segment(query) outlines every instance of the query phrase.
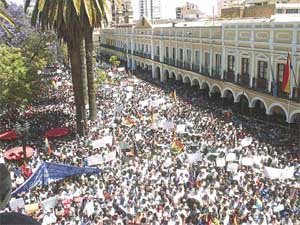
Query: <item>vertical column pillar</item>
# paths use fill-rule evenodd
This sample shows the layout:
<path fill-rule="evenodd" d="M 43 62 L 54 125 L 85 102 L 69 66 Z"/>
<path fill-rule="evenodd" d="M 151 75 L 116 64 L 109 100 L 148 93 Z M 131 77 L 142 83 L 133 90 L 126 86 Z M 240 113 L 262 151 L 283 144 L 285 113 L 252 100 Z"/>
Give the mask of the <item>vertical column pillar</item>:
<path fill-rule="evenodd" d="M 223 81 L 224 77 L 225 63 L 226 54 L 225 52 L 224 37 L 224 25 L 222 25 L 222 50 L 221 65 L 221 78 Z"/>

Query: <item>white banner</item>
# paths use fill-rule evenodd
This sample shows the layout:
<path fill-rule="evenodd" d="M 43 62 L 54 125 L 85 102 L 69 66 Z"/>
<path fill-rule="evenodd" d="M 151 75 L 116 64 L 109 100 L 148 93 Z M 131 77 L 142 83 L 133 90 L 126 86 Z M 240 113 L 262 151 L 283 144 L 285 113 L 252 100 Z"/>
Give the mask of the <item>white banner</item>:
<path fill-rule="evenodd" d="M 226 163 L 225 158 L 218 158 L 217 157 L 216 162 L 217 167 L 225 167 Z"/>
<path fill-rule="evenodd" d="M 96 148 L 105 147 L 106 145 L 107 144 L 112 145 L 113 139 L 113 137 L 111 136 L 106 136 L 102 138 L 94 141 L 92 141 L 92 145 L 94 149 Z"/>
<path fill-rule="evenodd" d="M 51 209 L 49 208 L 54 208 L 57 204 L 58 200 L 58 196 L 54 196 L 54 197 L 49 198 L 41 202 L 41 206 L 43 209 L 44 210 Z"/>
<path fill-rule="evenodd" d="M 283 169 L 281 169 L 270 167 L 264 167 L 264 174 L 267 178 L 274 179 L 289 179 L 294 178 L 294 167 L 287 167 Z"/>
<path fill-rule="evenodd" d="M 184 124 L 178 124 L 176 127 L 176 133 L 185 133 L 185 131 L 186 125 Z"/>
<path fill-rule="evenodd" d="M 201 153 L 199 152 L 198 152 L 191 154 L 187 154 L 187 158 L 188 158 L 190 164 L 197 163 L 199 161 L 201 161 Z"/>
<path fill-rule="evenodd" d="M 242 159 L 242 163 L 241 161 L 242 165 L 247 166 L 252 166 L 253 164 L 253 159 L 249 157 L 243 157 Z"/>
<path fill-rule="evenodd" d="M 135 134 L 136 141 L 143 140 L 142 134 L 140 133 L 136 133 L 138 134 Z"/>
<path fill-rule="evenodd" d="M 166 129 L 174 129 L 175 125 L 174 123 L 170 121 L 167 121 L 163 123 L 163 128 Z"/>
<path fill-rule="evenodd" d="M 229 163 L 227 166 L 227 171 L 235 173 L 237 172 L 238 168 L 239 165 L 236 163 Z"/>
<path fill-rule="evenodd" d="M 116 153 L 114 152 L 110 152 L 103 156 L 99 154 L 98 154 L 91 156 L 87 157 L 87 162 L 88 166 L 92 166 L 100 164 L 111 161 L 114 161 L 116 158 Z"/>
<path fill-rule="evenodd" d="M 236 161 L 236 154 L 234 153 L 229 153 L 228 155 L 227 153 L 226 160 L 227 161 L 229 162 Z"/>
<path fill-rule="evenodd" d="M 251 145 L 251 144 L 253 140 L 253 138 L 251 137 L 245 137 L 245 138 L 241 140 L 241 143 L 242 147 L 246 147 L 250 145 Z"/>
<path fill-rule="evenodd" d="M 17 211 L 18 209 L 25 208 L 25 203 L 23 198 L 20 198 L 16 199 L 10 200 L 9 205 L 12 211 Z"/>

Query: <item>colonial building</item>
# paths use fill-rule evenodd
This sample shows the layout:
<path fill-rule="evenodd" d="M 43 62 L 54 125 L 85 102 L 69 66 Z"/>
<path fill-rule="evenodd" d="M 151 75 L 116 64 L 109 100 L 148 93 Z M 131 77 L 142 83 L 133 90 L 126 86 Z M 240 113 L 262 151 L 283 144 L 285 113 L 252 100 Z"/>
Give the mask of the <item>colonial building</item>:
<path fill-rule="evenodd" d="M 269 115 L 277 114 L 282 116 L 286 122 L 292 123 L 300 118 L 299 86 L 300 82 L 300 21 L 289 21 L 286 17 L 283 22 L 279 19 L 244 19 L 190 22 L 186 23 L 154 24 L 144 17 L 133 28 L 101 29 L 101 52 L 116 55 L 125 60 L 129 68 L 134 69 L 140 68 L 144 70 L 145 74 L 150 73 L 152 77 L 164 82 L 170 79 L 180 80 L 184 83 L 207 91 L 209 95 L 218 95 L 224 99 L 231 99 L 233 104 L 245 101 L 250 111 L 260 110 Z M 288 53 L 290 53 L 292 69 L 290 80 L 290 94 L 284 93 L 281 88 Z"/>

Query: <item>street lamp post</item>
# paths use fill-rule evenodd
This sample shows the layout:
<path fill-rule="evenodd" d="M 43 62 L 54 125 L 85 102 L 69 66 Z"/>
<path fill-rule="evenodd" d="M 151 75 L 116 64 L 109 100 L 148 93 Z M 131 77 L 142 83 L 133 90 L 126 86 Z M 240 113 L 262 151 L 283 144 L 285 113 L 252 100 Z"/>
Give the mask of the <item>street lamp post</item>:
<path fill-rule="evenodd" d="M 16 124 L 16 131 L 19 136 L 20 137 L 22 141 L 23 155 L 24 159 L 26 160 L 27 157 L 26 152 L 26 145 L 27 137 L 29 132 L 30 126 L 30 125 L 27 121 L 22 125 L 19 123 Z"/>

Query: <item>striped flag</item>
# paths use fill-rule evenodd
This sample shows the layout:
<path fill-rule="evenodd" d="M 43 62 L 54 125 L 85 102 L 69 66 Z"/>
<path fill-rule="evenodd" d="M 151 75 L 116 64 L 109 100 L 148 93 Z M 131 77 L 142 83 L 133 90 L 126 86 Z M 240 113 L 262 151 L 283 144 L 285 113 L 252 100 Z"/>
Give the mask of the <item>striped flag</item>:
<path fill-rule="evenodd" d="M 46 149 L 48 154 L 50 155 L 52 152 L 52 150 L 49 143 L 47 136 L 45 138 L 45 149 Z"/>
<path fill-rule="evenodd" d="M 284 72 L 282 86 L 282 91 L 288 93 L 289 95 L 291 91 L 290 86 L 290 81 L 291 69 L 290 54 L 288 53 L 287 59 Z"/>
<path fill-rule="evenodd" d="M 178 153 L 182 151 L 184 147 L 184 145 L 178 140 L 174 140 L 176 141 L 173 141 L 171 148 L 172 149 L 176 152 Z"/>

